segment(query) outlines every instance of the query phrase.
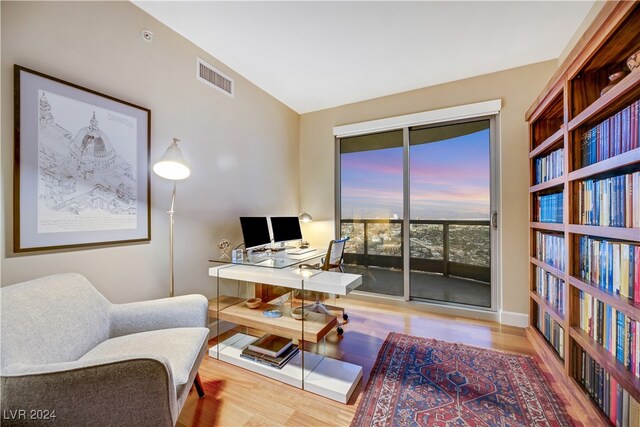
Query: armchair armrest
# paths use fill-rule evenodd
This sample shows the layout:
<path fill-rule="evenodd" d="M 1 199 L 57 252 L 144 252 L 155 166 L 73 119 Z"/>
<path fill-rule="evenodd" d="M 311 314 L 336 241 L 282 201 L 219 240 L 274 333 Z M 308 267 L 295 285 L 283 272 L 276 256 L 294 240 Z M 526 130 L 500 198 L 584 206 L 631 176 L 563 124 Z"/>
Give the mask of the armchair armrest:
<path fill-rule="evenodd" d="M 178 297 L 123 304 L 113 304 L 110 308 L 110 338 L 135 333 L 163 329 L 183 327 L 208 327 L 208 300 L 202 295 L 187 295 Z"/>
<path fill-rule="evenodd" d="M 54 423 L 58 425 L 106 425 L 173 426 L 178 416 L 175 388 L 167 360 L 142 356 L 137 358 L 79 362 L 70 362 L 36 366 L 24 366 L 3 368 L 1 383 L 1 407 L 10 419 L 3 419 L 3 425 L 25 425 Z"/>

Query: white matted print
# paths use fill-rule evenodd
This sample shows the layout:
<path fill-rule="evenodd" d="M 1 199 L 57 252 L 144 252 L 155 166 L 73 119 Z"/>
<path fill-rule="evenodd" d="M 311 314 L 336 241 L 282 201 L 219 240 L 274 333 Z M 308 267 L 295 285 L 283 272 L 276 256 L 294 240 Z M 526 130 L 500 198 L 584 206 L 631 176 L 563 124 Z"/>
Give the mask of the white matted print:
<path fill-rule="evenodd" d="M 16 127 L 15 220 L 14 251 L 21 251 L 124 242 L 146 241 L 150 239 L 148 158 L 150 110 L 17 66 L 15 70 L 16 92 Z"/>

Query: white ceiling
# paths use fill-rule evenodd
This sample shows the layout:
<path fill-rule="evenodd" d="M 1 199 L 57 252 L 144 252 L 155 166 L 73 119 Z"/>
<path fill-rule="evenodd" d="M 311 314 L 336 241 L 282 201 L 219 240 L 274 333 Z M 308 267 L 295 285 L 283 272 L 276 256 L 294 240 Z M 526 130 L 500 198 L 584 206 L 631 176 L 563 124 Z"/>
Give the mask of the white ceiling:
<path fill-rule="evenodd" d="M 406 91 L 557 58 L 592 6 L 594 1 L 563 1 L 457 2 L 343 1 L 335 2 L 313 1 L 292 2 L 134 1 L 135 4 L 297 112 L 304 113 Z"/>

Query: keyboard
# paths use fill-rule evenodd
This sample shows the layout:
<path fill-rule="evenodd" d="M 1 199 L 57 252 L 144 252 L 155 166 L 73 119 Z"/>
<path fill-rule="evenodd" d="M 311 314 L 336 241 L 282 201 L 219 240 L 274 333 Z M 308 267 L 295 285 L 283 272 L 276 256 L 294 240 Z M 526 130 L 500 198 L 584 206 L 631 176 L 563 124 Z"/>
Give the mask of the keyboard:
<path fill-rule="evenodd" d="M 315 251 L 317 249 L 313 248 L 307 248 L 305 249 L 301 249 L 287 250 L 286 253 L 290 255 L 300 255 Z"/>

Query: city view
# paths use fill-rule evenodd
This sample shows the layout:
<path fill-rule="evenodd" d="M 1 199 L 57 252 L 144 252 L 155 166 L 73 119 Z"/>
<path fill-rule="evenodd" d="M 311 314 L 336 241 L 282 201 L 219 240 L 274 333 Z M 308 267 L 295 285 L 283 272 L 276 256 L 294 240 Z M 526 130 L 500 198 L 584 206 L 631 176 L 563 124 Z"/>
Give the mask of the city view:
<path fill-rule="evenodd" d="M 490 305 L 490 268 L 491 264 L 490 209 L 490 134 L 488 121 L 427 129 L 410 130 L 409 169 L 408 177 L 410 214 L 408 243 L 403 238 L 404 194 L 404 163 L 402 143 L 392 133 L 371 135 L 372 150 L 360 136 L 350 146 L 348 140 L 341 149 L 341 235 L 350 238 L 345 250 L 345 260 L 356 273 L 366 271 L 362 290 L 402 296 L 403 247 L 407 244 L 410 255 L 411 294 L 419 297 L 486 306 Z"/>
<path fill-rule="evenodd" d="M 490 233 L 488 221 L 486 225 L 462 225 L 448 224 L 449 252 L 449 261 L 478 266 L 490 267 Z M 444 256 L 444 224 L 410 224 L 410 258 L 442 260 Z M 402 257 L 402 226 L 398 219 L 391 223 L 367 223 L 367 229 L 366 254 Z M 348 223 L 349 219 L 343 219 L 341 235 L 350 238 L 344 252 L 356 254 L 365 254 L 365 223 Z"/>

